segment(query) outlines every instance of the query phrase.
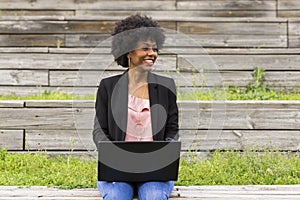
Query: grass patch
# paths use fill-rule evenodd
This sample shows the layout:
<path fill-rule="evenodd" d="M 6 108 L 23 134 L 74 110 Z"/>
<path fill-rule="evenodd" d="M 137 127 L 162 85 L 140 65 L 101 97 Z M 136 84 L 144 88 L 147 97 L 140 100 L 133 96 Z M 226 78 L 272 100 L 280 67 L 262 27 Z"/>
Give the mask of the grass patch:
<path fill-rule="evenodd" d="M 91 94 L 82 96 L 66 93 L 64 93 L 60 91 L 46 91 L 48 90 L 44 91 L 45 92 L 29 95 L 25 96 L 17 95 L 14 93 L 13 93 L 6 95 L 1 95 L 0 93 L 0 100 L 95 100 L 96 98 L 96 96 Z"/>
<path fill-rule="evenodd" d="M 210 159 L 200 160 L 195 157 L 188 159 L 181 159 L 180 174 L 177 185 L 275 185 L 300 184 L 300 158 L 295 154 L 284 155 L 279 152 L 275 152 L 267 151 L 262 153 L 250 151 L 240 152 L 229 151 L 225 152 L 215 151 Z"/>
<path fill-rule="evenodd" d="M 276 184 L 300 184 L 300 158 L 295 154 L 287 156 L 277 152 L 271 152 L 259 153 L 248 151 L 243 153 L 230 151 L 226 152 L 215 151 L 209 159 L 201 160 L 195 156 L 190 156 L 185 158 L 181 158 L 181 162 L 179 172 L 179 180 L 174 184 L 179 185 L 232 185 L 265 184 L 269 185 Z M 46 153 L 31 154 L 29 153 L 8 153 L 4 148 L 0 152 L 0 185 L 7 186 L 32 186 L 36 185 L 41 186 L 48 186 L 68 189 L 75 188 L 95 188 L 97 175 L 96 163 L 95 159 L 83 160 L 77 157 L 69 156 L 63 156 L 51 157 Z"/>

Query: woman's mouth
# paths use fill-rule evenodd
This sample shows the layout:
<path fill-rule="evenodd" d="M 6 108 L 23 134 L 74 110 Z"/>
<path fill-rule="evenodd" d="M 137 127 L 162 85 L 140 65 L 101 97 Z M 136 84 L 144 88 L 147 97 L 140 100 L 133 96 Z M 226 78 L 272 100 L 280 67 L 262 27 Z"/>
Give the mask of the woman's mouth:
<path fill-rule="evenodd" d="M 146 59 L 144 60 L 145 64 L 149 65 L 153 65 L 154 64 L 154 60 L 150 59 Z"/>

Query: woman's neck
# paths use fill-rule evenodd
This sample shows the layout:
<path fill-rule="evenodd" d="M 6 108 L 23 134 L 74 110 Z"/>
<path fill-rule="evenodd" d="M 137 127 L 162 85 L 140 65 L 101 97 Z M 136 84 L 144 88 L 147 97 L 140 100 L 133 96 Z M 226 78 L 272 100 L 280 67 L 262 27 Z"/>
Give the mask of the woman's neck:
<path fill-rule="evenodd" d="M 147 82 L 148 72 L 146 71 L 142 72 L 137 70 L 131 69 L 129 69 L 128 74 L 129 77 L 128 92 L 133 95 L 142 98 L 149 98 L 148 95 L 148 86 Z"/>
<path fill-rule="evenodd" d="M 133 68 L 134 69 L 129 69 L 128 73 L 129 79 L 129 84 L 136 85 L 143 83 L 142 84 L 148 83 L 147 82 L 148 72 L 146 71 L 140 71 Z"/>

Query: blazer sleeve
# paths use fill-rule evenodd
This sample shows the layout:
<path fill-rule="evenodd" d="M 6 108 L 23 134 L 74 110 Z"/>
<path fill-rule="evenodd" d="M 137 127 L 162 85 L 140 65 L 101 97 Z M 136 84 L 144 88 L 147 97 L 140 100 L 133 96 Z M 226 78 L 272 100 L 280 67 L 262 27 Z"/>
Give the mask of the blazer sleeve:
<path fill-rule="evenodd" d="M 171 79 L 170 86 L 170 87 L 168 90 L 168 114 L 166 123 L 165 134 L 165 140 L 169 141 L 172 140 L 178 140 L 179 137 L 178 132 L 178 108 L 177 103 L 176 88 L 175 83 L 173 79 Z"/>
<path fill-rule="evenodd" d="M 108 126 L 108 94 L 104 84 L 104 80 L 101 80 L 100 85 L 97 92 L 95 107 L 95 116 L 94 120 L 93 137 L 94 142 L 97 147 L 98 142 L 104 140 L 111 140 L 111 136 L 109 135 Z"/>

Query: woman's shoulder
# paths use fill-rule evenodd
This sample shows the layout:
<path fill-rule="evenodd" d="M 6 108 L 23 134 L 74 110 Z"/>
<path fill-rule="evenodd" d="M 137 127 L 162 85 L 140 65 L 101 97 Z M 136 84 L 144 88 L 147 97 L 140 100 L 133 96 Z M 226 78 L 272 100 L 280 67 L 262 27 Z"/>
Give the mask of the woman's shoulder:
<path fill-rule="evenodd" d="M 155 79 L 157 83 L 162 83 L 170 85 L 170 84 L 172 85 L 174 84 L 174 80 L 173 78 L 162 75 L 157 74 L 155 73 L 151 73 L 154 78 Z"/>
<path fill-rule="evenodd" d="M 115 75 L 107 77 L 101 79 L 101 83 L 105 85 L 108 84 L 113 84 L 117 82 L 119 82 L 117 81 L 121 78 L 122 74 L 117 74 L 119 75 Z"/>

